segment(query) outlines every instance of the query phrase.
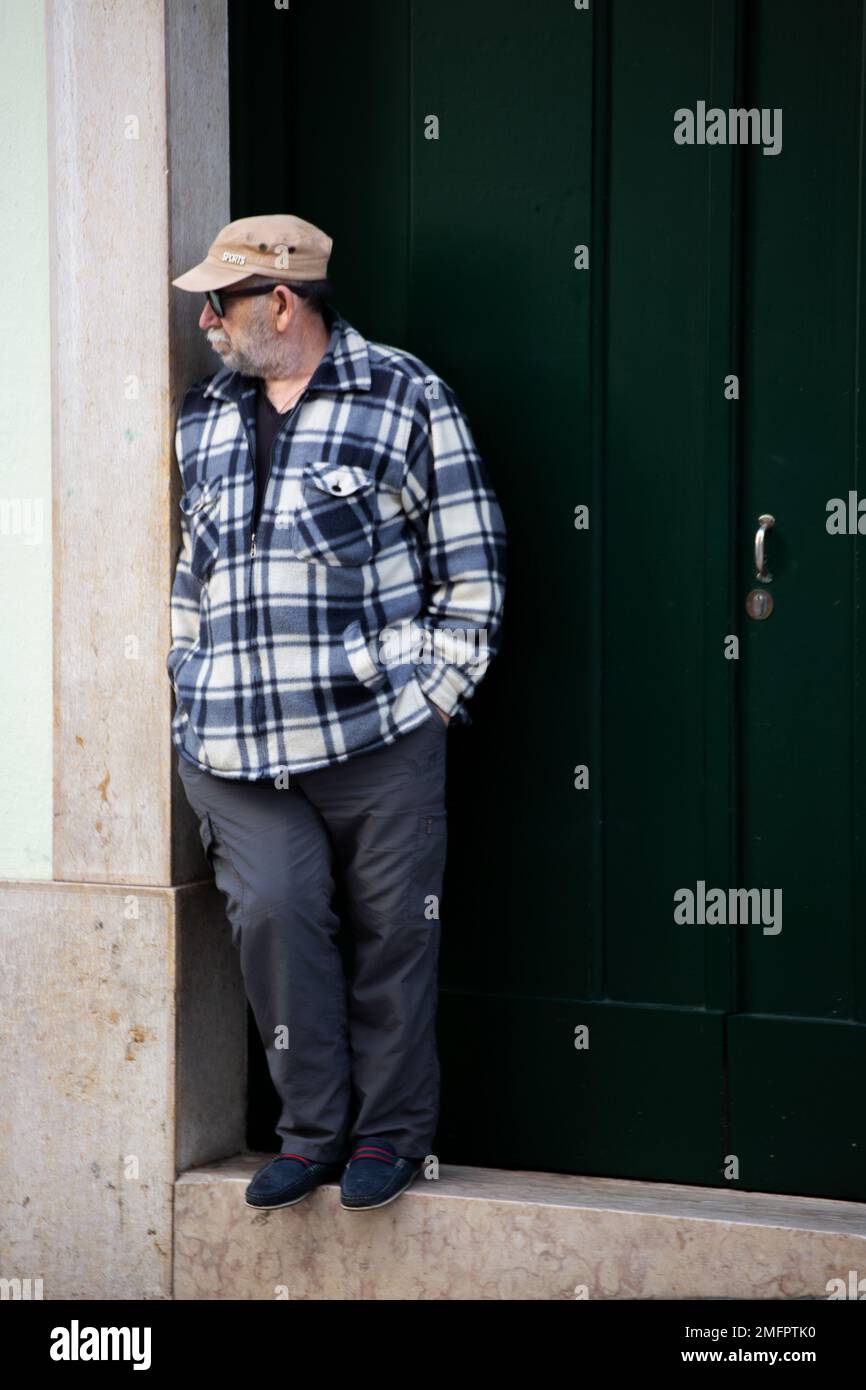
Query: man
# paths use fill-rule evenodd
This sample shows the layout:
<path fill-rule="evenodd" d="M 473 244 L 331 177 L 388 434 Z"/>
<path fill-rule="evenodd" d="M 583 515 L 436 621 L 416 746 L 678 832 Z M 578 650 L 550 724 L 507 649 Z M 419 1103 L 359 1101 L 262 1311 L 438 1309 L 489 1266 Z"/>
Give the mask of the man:
<path fill-rule="evenodd" d="M 204 261 L 172 283 L 207 298 L 198 324 L 222 360 L 221 370 L 188 388 L 177 420 L 176 449 L 182 480 L 181 541 L 171 598 L 172 646 L 165 663 L 177 698 L 172 730 L 181 778 L 226 905 L 249 996 L 280 1102 L 281 1153 L 258 1172 L 247 1189 L 247 1204 L 268 1209 L 293 1204 L 341 1172 L 342 1205 L 350 1210 L 384 1205 L 406 1190 L 432 1147 L 438 1115 L 440 1077 L 435 1037 L 440 895 L 446 855 L 445 748 L 448 723 L 471 723 L 465 707 L 494 655 L 504 592 L 505 532 L 501 512 L 454 391 L 414 355 L 366 339 L 328 304 L 331 238 L 297 216 L 275 215 L 236 220 L 219 232 Z"/>

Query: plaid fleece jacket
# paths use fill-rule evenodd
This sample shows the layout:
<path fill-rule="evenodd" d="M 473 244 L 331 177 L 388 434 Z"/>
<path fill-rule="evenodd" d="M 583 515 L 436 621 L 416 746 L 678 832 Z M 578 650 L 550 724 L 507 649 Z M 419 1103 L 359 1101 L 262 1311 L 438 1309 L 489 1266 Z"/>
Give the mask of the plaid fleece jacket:
<path fill-rule="evenodd" d="M 177 699 L 171 737 L 180 755 L 205 770 L 229 779 L 250 781 L 317 769 L 387 744 L 437 715 L 429 701 L 461 723 L 471 723 L 465 708 L 496 651 L 503 604 L 506 540 L 502 514 L 454 391 L 416 356 L 368 340 L 332 309 L 328 350 L 273 443 L 270 473 L 254 531 L 256 380 L 225 368 L 187 389 L 178 419 L 175 444 L 181 476 L 180 543 L 171 597 L 172 645 L 165 664 Z"/>

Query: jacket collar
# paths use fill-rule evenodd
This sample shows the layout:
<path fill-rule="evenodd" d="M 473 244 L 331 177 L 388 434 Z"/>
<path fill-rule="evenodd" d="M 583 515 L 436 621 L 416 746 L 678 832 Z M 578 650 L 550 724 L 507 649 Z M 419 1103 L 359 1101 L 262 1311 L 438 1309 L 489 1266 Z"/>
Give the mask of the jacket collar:
<path fill-rule="evenodd" d="M 333 308 L 326 306 L 325 319 L 331 330 L 329 344 L 310 381 L 307 390 L 339 391 L 370 390 L 372 382 L 367 340 Z M 209 381 L 203 392 L 204 396 L 235 402 L 246 392 L 257 388 L 258 378 L 249 377 L 229 368 L 222 368 Z"/>

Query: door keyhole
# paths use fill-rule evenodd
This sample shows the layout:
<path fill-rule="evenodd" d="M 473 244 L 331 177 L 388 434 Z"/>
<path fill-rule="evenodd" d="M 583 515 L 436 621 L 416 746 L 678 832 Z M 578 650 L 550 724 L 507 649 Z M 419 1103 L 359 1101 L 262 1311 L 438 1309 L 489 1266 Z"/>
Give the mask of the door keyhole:
<path fill-rule="evenodd" d="M 767 619 L 773 612 L 774 602 L 772 594 L 766 590 L 754 589 L 747 595 L 745 604 L 748 615 L 753 619 L 758 621 Z"/>

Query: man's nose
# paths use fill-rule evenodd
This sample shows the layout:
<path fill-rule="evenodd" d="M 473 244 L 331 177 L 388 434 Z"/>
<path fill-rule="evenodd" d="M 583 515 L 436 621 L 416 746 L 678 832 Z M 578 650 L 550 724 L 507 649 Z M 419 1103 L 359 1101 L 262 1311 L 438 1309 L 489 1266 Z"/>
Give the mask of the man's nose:
<path fill-rule="evenodd" d="M 214 311 L 209 301 L 206 301 L 199 320 L 199 327 L 203 329 L 207 329 L 221 326 L 221 321 Z"/>

